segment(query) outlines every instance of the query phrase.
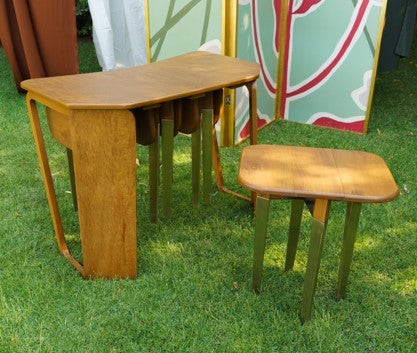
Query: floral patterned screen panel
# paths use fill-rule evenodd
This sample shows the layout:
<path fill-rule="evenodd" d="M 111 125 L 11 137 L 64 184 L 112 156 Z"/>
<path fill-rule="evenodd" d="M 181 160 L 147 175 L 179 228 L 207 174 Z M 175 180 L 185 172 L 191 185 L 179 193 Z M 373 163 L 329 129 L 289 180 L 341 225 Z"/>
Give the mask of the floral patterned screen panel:
<path fill-rule="evenodd" d="M 280 33 L 281 0 L 239 0 L 238 5 L 237 36 L 237 57 L 244 59 L 258 62 L 261 67 L 260 77 L 257 82 L 257 88 L 258 128 L 262 127 L 275 119 L 275 109 L 277 93 L 278 59 Z M 236 92 L 235 127 L 235 143 L 238 143 L 249 136 L 248 97 L 248 90 L 245 88 L 239 88 Z"/>
<path fill-rule="evenodd" d="M 282 83 L 279 101 L 277 105 L 280 117 L 293 121 L 359 132 L 366 132 L 367 128 L 380 43 L 386 4 L 384 0 L 288 0 L 288 8 L 285 39 L 286 43 L 283 61 Z"/>

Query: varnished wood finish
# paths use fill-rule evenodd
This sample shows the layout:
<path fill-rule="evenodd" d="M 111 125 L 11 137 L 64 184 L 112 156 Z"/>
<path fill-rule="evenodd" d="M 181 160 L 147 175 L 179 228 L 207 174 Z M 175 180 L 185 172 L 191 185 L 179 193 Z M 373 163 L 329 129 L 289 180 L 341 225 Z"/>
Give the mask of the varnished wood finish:
<path fill-rule="evenodd" d="M 238 178 L 239 183 L 253 191 L 272 197 L 306 197 L 357 202 L 386 202 L 392 200 L 398 196 L 399 190 L 390 172 L 383 159 L 373 154 L 365 152 L 302 147 L 267 145 L 256 145 L 243 148 Z"/>
<path fill-rule="evenodd" d="M 170 120 L 174 120 L 174 103 L 170 101 L 169 101 L 161 104 L 159 112 L 159 117 L 162 121 L 162 119 Z"/>
<path fill-rule="evenodd" d="M 252 84 L 258 78 L 260 69 L 258 64 L 230 57 L 203 52 L 194 52 L 146 65 L 122 70 L 67 76 L 42 78 L 23 81 L 21 86 L 31 92 L 32 97 L 37 101 L 59 112 L 68 114 L 69 110 L 84 109 L 132 109 L 140 107 L 147 108 L 165 102 L 195 96 L 214 91 L 215 107 L 223 105 L 223 95 L 218 93 L 224 88 L 247 85 L 250 90 L 251 120 L 252 124 L 251 133 L 252 144 L 256 142 L 256 112 L 256 87 Z M 219 190 L 247 199 L 247 197 L 231 192 L 223 183 L 218 185 Z M 213 158 L 220 162 L 220 157 L 217 149 L 213 149 Z M 223 178 L 217 174 L 220 168 L 215 168 L 217 180 L 219 181 Z M 221 112 L 215 110 L 215 118 L 216 123 Z M 177 112 L 181 110 L 181 105 L 175 105 Z M 150 139 L 144 143 L 151 143 L 155 139 Z M 142 123 L 137 121 L 139 127 Z"/>
<path fill-rule="evenodd" d="M 48 125 L 52 135 L 58 142 L 71 149 L 71 137 L 69 127 L 69 120 L 67 115 L 59 112 L 53 109 L 47 107 L 46 109 Z"/>
<path fill-rule="evenodd" d="M 66 243 L 63 227 L 55 192 L 51 173 L 40 123 L 36 103 L 28 93 L 26 98 L 29 116 L 34 137 L 37 152 L 48 201 L 59 251 L 60 251 L 81 274 L 83 276 L 85 276 L 85 272 L 83 267 L 70 253 Z"/>
<path fill-rule="evenodd" d="M 222 112 L 223 104 L 223 91 L 224 90 L 220 89 L 218 90 L 217 90 L 212 93 L 213 101 L 213 108 L 214 112 L 213 123 L 214 126 L 219 120 Z"/>
<path fill-rule="evenodd" d="M 220 158 L 219 146 L 217 140 L 217 135 L 215 127 L 213 127 L 212 134 L 212 155 L 213 165 L 215 173 L 217 187 L 219 191 L 226 193 L 247 201 L 252 202 L 251 198 L 241 194 L 233 191 L 229 189 L 225 186 Z"/>
<path fill-rule="evenodd" d="M 76 180 L 82 250 L 86 277 L 125 278 L 135 278 L 137 274 L 136 253 L 136 174 L 135 166 L 136 152 L 135 120 L 133 115 L 130 111 L 100 110 L 73 110 L 70 116 L 70 127 L 73 144 L 73 154 Z"/>
<path fill-rule="evenodd" d="M 85 277 L 136 277 L 136 231 L 135 138 L 141 144 L 150 144 L 157 139 L 158 123 L 161 118 L 167 134 L 174 135 L 182 123 L 182 103 L 193 97 L 196 105 L 201 97 L 213 91 L 214 111 L 214 123 L 218 121 L 221 111 L 224 88 L 252 84 L 259 75 L 259 64 L 203 52 L 195 52 L 131 69 L 78 75 L 33 79 L 22 82 L 22 87 L 28 91 L 28 108 L 50 207 L 59 249 Z M 81 266 L 69 253 L 65 240 L 38 116 L 35 101 L 48 107 L 48 120 L 51 131 L 56 140 L 73 151 L 83 255 L 85 266 Z M 217 149 L 213 147 L 213 160 L 217 160 L 216 178 L 223 186 L 221 190 L 245 198 L 224 187 L 217 144 L 215 140 Z M 171 108 L 174 101 L 173 116 L 156 118 L 156 112 L 167 105 Z M 172 173 L 163 172 L 165 184 L 172 182 Z M 163 150 L 169 150 L 172 138 L 163 143 Z M 169 215 L 168 196 L 164 202 L 164 212 Z M 168 121 L 178 125 L 174 128 L 163 123 Z M 148 136 L 140 135 L 147 130 Z M 165 167 L 171 169 L 168 162 Z M 146 127 L 146 122 L 153 126 Z"/>
<path fill-rule="evenodd" d="M 220 154 L 216 130 L 213 125 L 212 138 L 212 152 L 213 166 L 216 178 L 216 184 L 219 191 L 230 194 L 243 200 L 251 202 L 255 205 L 256 193 L 252 191 L 251 198 L 228 189 L 224 183 L 220 158 Z M 252 127 L 256 126 L 257 116 L 256 96 L 257 97 L 255 80 L 247 84 L 249 90 L 250 106 L 250 112 L 249 110 L 251 124 L 250 137 L 251 144 L 257 143 L 257 130 Z M 216 124 L 224 108 L 223 96 L 220 91 L 215 91 L 213 95 L 213 100 L 214 118 L 213 124 Z"/>
<path fill-rule="evenodd" d="M 174 136 L 176 136 L 178 134 L 180 126 L 181 126 L 183 116 L 182 111 L 182 100 L 180 99 L 174 101 Z"/>
<path fill-rule="evenodd" d="M 135 109 L 131 110 L 135 117 L 136 137 L 136 143 L 146 146 L 151 144 L 155 142 L 159 133 L 159 110 L 160 104 L 151 108 L 142 109 L 142 108 Z"/>
<path fill-rule="evenodd" d="M 256 80 L 259 75 L 259 64 L 230 57 L 203 52 L 194 52 L 137 67 L 112 71 L 65 76 L 42 78 L 23 81 L 21 87 L 36 94 L 36 100 L 43 104 L 55 104 L 68 109 L 130 109 L 173 100 L 212 91 L 233 85 L 242 85 Z"/>
<path fill-rule="evenodd" d="M 399 193 L 397 185 L 383 159 L 373 154 L 365 152 L 289 146 L 265 145 L 253 145 L 243 149 L 237 178 L 240 184 L 261 195 L 256 198 L 258 208 L 262 201 L 265 203 L 274 198 L 296 198 L 293 200 L 285 270 L 289 270 L 293 267 L 303 206 L 303 198 L 314 198 L 313 219 L 300 316 L 302 322 L 308 321 L 311 315 L 321 256 L 331 200 L 347 201 L 348 205 L 336 297 L 341 299 L 345 294 L 359 216 L 361 202 L 387 202 L 393 200 Z M 263 252 L 266 225 L 260 226 L 256 220 L 254 267 L 253 283 L 256 290 L 260 290 Z M 256 217 L 267 219 L 267 207 L 262 206 L 262 210 L 256 209 Z"/>
<path fill-rule="evenodd" d="M 200 126 L 200 121 L 199 98 L 193 99 L 184 99 L 182 102 L 182 112 L 183 116 L 180 127 L 179 131 L 186 134 L 192 133 L 192 132 L 197 130 Z"/>

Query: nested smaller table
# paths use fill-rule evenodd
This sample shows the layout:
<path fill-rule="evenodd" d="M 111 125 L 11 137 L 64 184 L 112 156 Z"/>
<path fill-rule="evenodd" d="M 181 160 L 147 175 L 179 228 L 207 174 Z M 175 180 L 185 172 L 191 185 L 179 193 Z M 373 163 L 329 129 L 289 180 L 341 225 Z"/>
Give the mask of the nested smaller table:
<path fill-rule="evenodd" d="M 304 292 L 300 315 L 303 322 L 310 319 L 318 273 L 322 248 L 331 200 L 347 202 L 347 209 L 336 296 L 340 298 L 344 298 L 362 202 L 379 203 L 391 201 L 398 196 L 399 191 L 390 171 L 382 158 L 374 154 L 357 151 L 273 145 L 254 145 L 243 149 L 240 162 L 238 182 L 257 194 L 255 217 L 255 238 L 252 287 L 259 293 L 261 282 L 270 199 L 293 198 L 285 267 L 285 271 L 293 268 L 298 240 L 304 199 L 314 198 L 313 221 L 304 286 Z"/>

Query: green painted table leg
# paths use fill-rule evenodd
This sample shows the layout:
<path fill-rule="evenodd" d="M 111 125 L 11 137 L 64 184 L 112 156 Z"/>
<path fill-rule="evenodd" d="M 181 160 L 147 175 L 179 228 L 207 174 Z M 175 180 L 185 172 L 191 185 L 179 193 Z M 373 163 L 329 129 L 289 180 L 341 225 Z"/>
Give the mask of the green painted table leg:
<path fill-rule="evenodd" d="M 156 141 L 149 145 L 149 186 L 150 192 L 149 190 L 150 196 L 150 219 L 152 223 L 156 223 L 158 218 L 158 195 L 159 173 L 159 134 L 157 134 Z"/>
<path fill-rule="evenodd" d="M 200 148 L 201 142 L 201 131 L 202 130 L 198 129 L 191 134 L 192 142 L 192 203 L 194 207 L 198 207 L 199 201 L 199 194 L 200 172 L 200 158 L 201 146 Z"/>
<path fill-rule="evenodd" d="M 203 192 L 204 200 L 205 204 L 209 204 L 211 201 L 212 165 L 212 140 L 213 118 L 213 109 L 202 109 L 202 147 L 203 169 Z"/>
<path fill-rule="evenodd" d="M 300 199 L 293 199 L 291 207 L 291 215 L 289 231 L 287 247 L 286 254 L 285 271 L 293 269 L 297 247 L 299 236 L 301 222 L 303 209 L 304 205 L 304 200 Z"/>
<path fill-rule="evenodd" d="M 163 119 L 161 120 L 162 128 L 162 183 L 163 205 L 163 216 L 167 218 L 171 216 L 172 209 L 171 208 L 172 191 L 173 177 L 173 149 L 174 139 L 173 135 L 174 129 L 174 120 Z"/>
<path fill-rule="evenodd" d="M 305 276 L 303 297 L 300 314 L 301 321 L 304 322 L 308 321 L 310 318 L 313 305 L 314 296 L 320 264 L 322 245 L 324 237 L 325 229 L 325 225 L 321 222 L 315 219 L 313 219 L 310 244 L 307 263 L 307 267 Z"/>
<path fill-rule="evenodd" d="M 330 205 L 330 201 L 323 199 L 316 199 L 314 206 L 312 227 L 310 243 L 307 262 L 302 303 L 300 313 L 300 318 L 303 323 L 310 319 L 313 305 L 314 297 L 317 281 L 318 273 L 320 265 L 321 256 L 328 217 Z"/>
<path fill-rule="evenodd" d="M 270 199 L 259 196 L 256 199 L 255 224 L 254 256 L 253 259 L 253 272 L 252 287 L 255 292 L 259 293 L 261 288 L 262 275 L 265 246 L 267 231 L 268 214 L 269 212 Z"/>
<path fill-rule="evenodd" d="M 353 253 L 354 245 L 356 237 L 360 214 L 361 208 L 361 203 L 347 203 L 347 208 L 343 240 L 342 246 L 341 257 L 339 268 L 338 281 L 336 292 L 336 298 L 340 299 L 345 297 L 346 289 L 350 267 L 351 262 Z"/>
<path fill-rule="evenodd" d="M 74 171 L 73 154 L 71 149 L 67 148 L 66 150 L 67 152 L 67 156 L 69 171 L 70 178 L 71 190 L 72 197 L 74 210 L 78 211 L 77 195 L 76 190 L 75 176 Z"/>

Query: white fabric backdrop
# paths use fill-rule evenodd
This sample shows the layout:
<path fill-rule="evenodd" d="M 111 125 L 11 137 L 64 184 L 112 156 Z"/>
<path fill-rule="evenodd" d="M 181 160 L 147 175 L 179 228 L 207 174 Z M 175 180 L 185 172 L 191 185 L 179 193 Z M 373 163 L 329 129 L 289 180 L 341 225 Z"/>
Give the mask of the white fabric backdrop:
<path fill-rule="evenodd" d="M 145 14 L 144 5 L 144 0 L 88 0 L 89 7 L 93 23 L 93 39 L 99 63 L 104 71 L 127 67 L 135 66 L 147 63 Z"/>

